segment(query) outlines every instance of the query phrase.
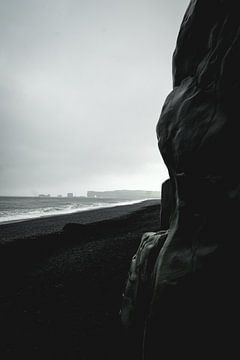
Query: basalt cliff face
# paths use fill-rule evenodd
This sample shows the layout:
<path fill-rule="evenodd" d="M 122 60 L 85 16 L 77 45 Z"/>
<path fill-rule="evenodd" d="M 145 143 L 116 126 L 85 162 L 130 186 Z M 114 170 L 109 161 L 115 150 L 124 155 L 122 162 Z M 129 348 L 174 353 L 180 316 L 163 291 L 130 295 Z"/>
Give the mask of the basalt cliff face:
<path fill-rule="evenodd" d="M 238 348 L 234 325 L 238 324 L 239 304 L 238 252 L 237 247 L 239 240 L 240 180 L 239 162 L 240 146 L 238 125 L 240 120 L 240 19 L 237 0 L 192 0 L 183 19 L 173 57 L 173 89 L 165 101 L 157 127 L 157 135 L 160 152 L 169 171 L 170 179 L 162 186 L 161 228 L 158 233 L 148 233 L 143 236 L 140 246 L 132 261 L 129 276 L 124 294 L 121 314 L 122 322 L 126 326 L 133 350 L 133 357 L 146 360 L 175 358 L 175 353 L 180 358 L 215 358 L 227 350 L 230 359 L 230 353 Z"/>

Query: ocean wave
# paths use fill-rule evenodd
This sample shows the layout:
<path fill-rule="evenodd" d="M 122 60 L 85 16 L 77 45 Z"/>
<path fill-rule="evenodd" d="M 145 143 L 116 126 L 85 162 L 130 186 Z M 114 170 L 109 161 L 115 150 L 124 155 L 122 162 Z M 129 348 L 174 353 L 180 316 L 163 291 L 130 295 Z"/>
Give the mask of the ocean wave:
<path fill-rule="evenodd" d="M 15 209 L 3 211 L 0 212 L 0 225 L 8 223 L 12 223 L 34 219 L 59 215 L 69 214 L 78 212 L 87 211 L 104 208 L 108 208 L 118 206 L 128 205 L 138 203 L 139 203 L 148 199 L 143 199 L 141 200 L 135 200 L 117 201 L 108 203 L 103 201 L 95 202 L 91 204 L 79 203 L 70 203 L 63 206 L 49 206 L 44 208 L 32 209 Z"/>

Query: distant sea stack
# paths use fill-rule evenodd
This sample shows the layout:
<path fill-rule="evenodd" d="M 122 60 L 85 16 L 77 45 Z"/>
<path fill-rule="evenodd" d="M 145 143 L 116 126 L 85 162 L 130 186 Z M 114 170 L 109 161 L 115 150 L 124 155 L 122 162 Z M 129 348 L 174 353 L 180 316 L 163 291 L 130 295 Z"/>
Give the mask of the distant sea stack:
<path fill-rule="evenodd" d="M 153 198 L 160 198 L 160 193 L 159 191 L 155 191 L 135 190 L 115 190 L 113 191 L 88 191 L 87 193 L 87 197 L 92 198 L 109 198 L 114 199 L 137 200 Z"/>
<path fill-rule="evenodd" d="M 157 135 L 160 152 L 169 171 L 170 179 L 162 188 L 161 230 L 157 233 L 150 233 L 143 236 L 141 244 L 132 262 L 123 300 L 121 315 L 122 321 L 128 331 L 133 354 L 131 358 L 148 360 L 163 359 L 198 359 L 217 359 L 220 355 L 226 358 L 234 358 L 234 352 L 239 353 L 236 327 L 238 323 L 239 309 L 239 259 L 237 247 L 239 240 L 240 188 L 239 154 L 240 146 L 238 125 L 240 120 L 240 19 L 237 0 L 191 0 L 182 23 L 173 57 L 173 89 L 165 101 L 157 127 Z"/>

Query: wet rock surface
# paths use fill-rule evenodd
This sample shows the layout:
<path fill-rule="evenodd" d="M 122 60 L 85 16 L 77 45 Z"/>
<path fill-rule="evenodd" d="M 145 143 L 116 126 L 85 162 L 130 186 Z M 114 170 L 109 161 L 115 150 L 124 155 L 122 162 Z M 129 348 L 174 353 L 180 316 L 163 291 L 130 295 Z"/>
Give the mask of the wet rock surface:
<path fill-rule="evenodd" d="M 240 181 L 239 161 L 240 147 L 238 127 L 239 118 L 240 78 L 240 18 L 237 9 L 238 1 L 215 0 L 208 2 L 204 0 L 192 0 L 183 19 L 173 57 L 173 89 L 166 99 L 157 127 L 159 149 L 169 171 L 170 179 L 162 188 L 161 232 L 155 234 L 145 235 L 132 263 L 123 301 L 122 321 L 131 331 L 137 358 L 142 355 L 144 359 L 172 358 L 176 353 L 181 357 L 195 359 L 197 355 L 206 358 L 215 358 L 226 351 L 229 357 L 237 348 L 236 334 L 234 326 L 238 318 L 238 292 L 239 282 L 237 272 L 238 257 L 237 247 L 239 232 L 238 226 L 240 205 Z"/>

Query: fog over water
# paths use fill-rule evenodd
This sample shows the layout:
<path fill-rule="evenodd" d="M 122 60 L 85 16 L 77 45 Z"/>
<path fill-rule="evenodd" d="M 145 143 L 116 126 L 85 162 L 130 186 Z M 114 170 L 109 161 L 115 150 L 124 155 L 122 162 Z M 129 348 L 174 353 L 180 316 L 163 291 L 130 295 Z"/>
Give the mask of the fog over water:
<path fill-rule="evenodd" d="M 40 193 L 61 194 L 72 192 L 76 195 L 85 195 L 88 190 L 134 189 L 160 190 L 161 183 L 168 175 L 158 151 L 155 128 L 164 101 L 172 86 L 171 73 L 171 59 L 181 21 L 189 1 L 185 0 L 47 0 L 0 0 L 0 119 L 1 123 L 0 140 L 0 195 L 36 195 Z"/>

